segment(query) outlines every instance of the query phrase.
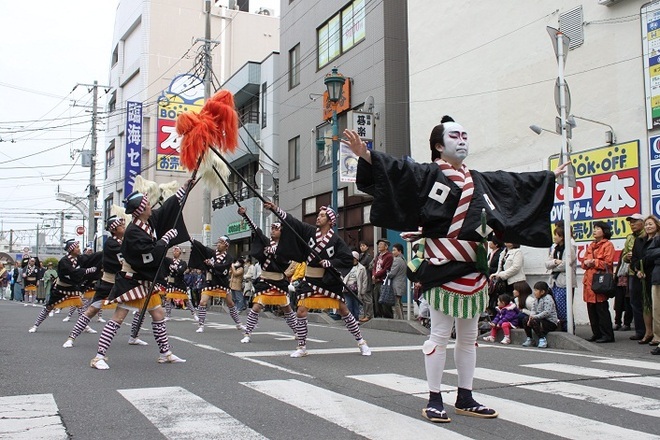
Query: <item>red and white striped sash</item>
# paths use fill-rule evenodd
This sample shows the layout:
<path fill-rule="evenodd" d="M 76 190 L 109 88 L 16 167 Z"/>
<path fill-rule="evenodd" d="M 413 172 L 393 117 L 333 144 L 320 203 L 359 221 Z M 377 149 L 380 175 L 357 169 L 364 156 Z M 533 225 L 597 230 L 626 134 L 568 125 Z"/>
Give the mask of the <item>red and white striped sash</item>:
<path fill-rule="evenodd" d="M 314 250 L 317 254 L 321 254 L 328 244 L 330 240 L 334 235 L 334 230 L 330 228 L 324 236 L 319 229 L 317 229 L 314 241 L 312 245 Z M 314 255 L 310 253 L 308 256 L 307 262 L 310 263 L 315 259 Z"/>

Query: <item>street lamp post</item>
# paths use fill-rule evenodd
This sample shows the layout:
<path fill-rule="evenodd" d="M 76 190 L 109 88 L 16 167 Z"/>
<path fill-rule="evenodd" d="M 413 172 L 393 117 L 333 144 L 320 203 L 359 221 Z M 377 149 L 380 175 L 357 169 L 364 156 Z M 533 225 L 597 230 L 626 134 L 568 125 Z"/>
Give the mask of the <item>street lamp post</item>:
<path fill-rule="evenodd" d="M 341 100 L 342 96 L 343 86 L 346 80 L 344 76 L 338 73 L 337 67 L 334 67 L 331 73 L 326 75 L 324 82 L 327 88 L 328 94 L 328 98 L 332 106 L 332 207 L 339 215 L 338 198 L 338 162 L 339 140 L 339 132 L 337 110 L 337 103 Z M 338 226 L 335 223 L 335 228 Z"/>

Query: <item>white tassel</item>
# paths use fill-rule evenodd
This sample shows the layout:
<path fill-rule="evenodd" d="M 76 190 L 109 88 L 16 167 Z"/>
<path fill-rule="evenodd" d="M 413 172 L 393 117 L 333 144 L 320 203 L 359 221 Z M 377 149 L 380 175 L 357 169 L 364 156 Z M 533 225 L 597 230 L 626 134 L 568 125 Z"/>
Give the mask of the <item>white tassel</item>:
<path fill-rule="evenodd" d="M 202 161 L 198 170 L 198 175 L 204 182 L 206 186 L 219 189 L 222 196 L 228 192 L 226 187 L 218 178 L 213 169 L 214 167 L 226 182 L 228 182 L 230 171 L 226 164 L 212 152 L 208 151 Z"/>

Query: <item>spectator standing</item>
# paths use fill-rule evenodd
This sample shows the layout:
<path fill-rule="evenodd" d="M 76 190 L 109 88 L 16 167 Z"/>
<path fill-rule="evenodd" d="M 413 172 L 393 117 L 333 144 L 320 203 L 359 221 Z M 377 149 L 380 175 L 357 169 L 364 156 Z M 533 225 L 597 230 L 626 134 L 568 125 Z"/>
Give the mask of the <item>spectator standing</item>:
<path fill-rule="evenodd" d="M 642 284 L 640 279 L 636 276 L 636 272 L 633 267 L 632 260 L 633 248 L 638 238 L 645 235 L 644 228 L 644 216 L 638 213 L 629 216 L 626 220 L 629 222 L 631 233 L 627 236 L 622 253 L 624 262 L 629 264 L 628 283 L 628 290 L 632 311 L 635 334 L 629 337 L 632 340 L 642 340 L 645 335 L 645 326 L 643 310 Z"/>
<path fill-rule="evenodd" d="M 0 264 L 0 299 L 2 300 L 6 300 L 6 291 L 8 283 L 8 272 L 3 263 L 1 261 Z"/>
<path fill-rule="evenodd" d="M 644 235 L 637 238 L 633 247 L 631 262 L 635 275 L 640 281 L 641 286 L 644 326 L 645 330 L 643 338 L 638 341 L 639 344 L 647 344 L 653 341 L 653 326 L 652 303 L 652 297 L 651 293 L 652 287 L 652 274 L 654 262 L 653 258 L 647 258 L 647 252 L 660 230 L 660 224 L 654 216 L 649 216 L 644 221 Z"/>
<path fill-rule="evenodd" d="M 359 246 L 360 250 L 359 257 L 359 262 L 367 271 L 369 275 L 367 278 L 367 289 L 361 294 L 360 299 L 362 302 L 363 315 L 360 317 L 359 322 L 366 322 L 374 317 L 373 288 L 373 284 L 371 275 L 373 268 L 373 258 L 369 251 L 369 245 L 364 241 L 360 241 Z"/>
<path fill-rule="evenodd" d="M 377 246 L 378 254 L 374 260 L 372 273 L 373 291 L 374 317 L 379 317 L 392 318 L 393 316 L 391 306 L 386 306 L 379 303 L 380 292 L 384 280 L 392 265 L 393 257 L 389 249 L 390 242 L 386 239 L 380 238 L 382 239 L 377 240 Z"/>
<path fill-rule="evenodd" d="M 490 334 L 482 339 L 485 341 L 490 342 L 494 342 L 499 328 L 502 329 L 504 336 L 501 343 L 507 345 L 511 343 L 510 332 L 511 328 L 516 328 L 518 321 L 519 309 L 508 294 L 501 294 L 498 298 L 497 309 L 497 313 L 490 323 L 491 329 Z"/>
<path fill-rule="evenodd" d="M 395 295 L 395 303 L 393 307 L 392 306 L 394 319 L 403 320 L 402 303 L 402 296 L 406 291 L 406 285 L 407 281 L 406 272 L 406 261 L 403 256 L 403 246 L 399 243 L 394 243 L 392 250 L 393 262 L 388 276 L 392 281 L 392 285 Z"/>
<path fill-rule="evenodd" d="M 614 335 L 609 307 L 608 296 L 605 294 L 592 292 L 592 277 L 599 271 L 613 271 L 614 247 L 610 240 L 612 233 L 609 224 L 603 221 L 595 221 L 593 225 L 593 235 L 594 241 L 588 245 L 581 267 L 585 270 L 583 278 L 583 299 L 586 303 L 592 334 L 587 340 L 591 342 L 603 343 L 614 342 Z"/>
<path fill-rule="evenodd" d="M 366 269 L 359 261 L 359 253 L 355 251 L 352 251 L 353 261 L 353 266 L 346 276 L 344 278 L 344 282 L 358 298 L 363 299 L 368 286 L 368 277 Z M 360 305 L 356 298 L 354 298 L 350 295 L 345 296 L 347 307 L 356 319 L 360 316 Z"/>
<path fill-rule="evenodd" d="M 619 260 L 616 267 L 617 272 L 616 281 L 616 292 L 614 302 L 615 317 L 614 318 L 614 330 L 617 331 L 619 330 L 626 331 L 630 330 L 633 318 L 633 315 L 628 288 L 629 282 L 629 264 L 623 261 L 624 255 L 623 250 L 619 255 Z"/>
<path fill-rule="evenodd" d="M 519 244 L 507 242 L 505 244 L 505 251 L 501 254 L 500 259 L 499 270 L 495 273 L 490 275 L 491 278 L 506 280 L 507 284 L 507 293 L 513 293 L 513 289 L 514 283 L 527 280 L 523 269 L 524 263 L 524 259 L 522 251 Z"/>
<path fill-rule="evenodd" d="M 201 296 L 201 291 L 203 284 L 204 280 L 203 273 L 200 269 L 194 269 L 193 287 L 191 293 L 193 305 L 196 308 L 198 308 Z"/>
<path fill-rule="evenodd" d="M 240 257 L 230 266 L 230 290 L 235 304 L 238 311 L 242 311 L 246 309 L 244 301 L 243 288 L 244 266 L 244 260 Z"/>
<path fill-rule="evenodd" d="M 23 286 L 24 282 L 23 277 L 23 269 L 17 264 L 14 269 L 13 276 L 14 287 L 13 292 L 14 297 L 13 299 L 17 301 L 23 302 Z"/>
<path fill-rule="evenodd" d="M 252 257 L 246 255 L 244 264 L 243 285 L 243 303 L 246 308 L 251 308 L 252 306 L 251 301 L 254 290 L 253 282 L 255 279 L 255 267 L 252 263 Z"/>
<path fill-rule="evenodd" d="M 52 288 L 57 278 L 57 271 L 53 267 L 53 262 L 48 262 L 47 265 L 46 271 L 43 278 L 44 280 L 44 288 L 46 296 L 46 304 L 49 301 Z"/>
<path fill-rule="evenodd" d="M 46 298 L 45 287 L 45 283 L 43 277 L 46 271 L 43 262 L 40 261 L 39 265 L 38 274 L 38 286 L 36 299 L 38 303 L 44 303 Z"/>
<path fill-rule="evenodd" d="M 548 257 L 545 263 L 545 268 L 551 271 L 548 284 L 552 291 L 555 301 L 558 317 L 560 321 L 560 330 L 565 331 L 567 320 L 567 291 L 566 270 L 564 256 L 566 248 L 564 240 L 564 228 L 563 223 L 556 223 L 553 237 L 554 243 L 550 249 Z M 577 251 L 575 243 L 571 239 L 570 248 L 570 268 L 572 276 L 572 292 L 577 285 L 576 262 Z"/>
<path fill-rule="evenodd" d="M 535 298 L 530 315 L 525 323 L 524 328 L 527 337 L 522 345 L 527 348 L 533 344 L 532 337 L 532 331 L 537 334 L 538 340 L 537 348 L 548 348 L 546 334 L 557 329 L 558 319 L 554 298 L 550 295 L 551 290 L 546 282 L 540 281 L 535 284 L 533 292 Z"/>
<path fill-rule="evenodd" d="M 651 272 L 651 279 L 650 286 L 651 290 L 652 320 L 653 337 L 649 345 L 656 347 L 650 353 L 654 355 L 660 355 L 660 234 L 656 233 L 646 253 L 644 260 L 644 267 L 647 273 Z M 658 219 L 650 215 L 645 221 L 645 229 L 647 229 L 646 225 L 651 222 L 655 223 L 657 228 Z"/>

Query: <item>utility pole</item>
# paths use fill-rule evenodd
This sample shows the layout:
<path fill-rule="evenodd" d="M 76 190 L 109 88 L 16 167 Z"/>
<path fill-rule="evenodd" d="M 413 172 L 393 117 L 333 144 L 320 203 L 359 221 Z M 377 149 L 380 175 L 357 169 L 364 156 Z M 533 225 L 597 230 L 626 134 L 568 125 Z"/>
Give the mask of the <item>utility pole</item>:
<path fill-rule="evenodd" d="M 211 46 L 211 0 L 205 0 L 205 28 L 204 49 L 204 97 L 206 103 L 211 98 L 211 79 L 212 69 Z M 205 245 L 210 245 L 210 233 L 206 234 L 206 230 L 210 231 L 211 217 L 211 190 L 205 187 L 203 191 L 202 214 L 203 229 L 204 233 L 202 239 Z"/>
<path fill-rule="evenodd" d="M 65 219 L 64 211 L 61 211 L 60 216 L 61 227 L 60 230 L 60 251 L 63 255 L 64 254 L 63 250 L 64 240 L 64 217 Z"/>
<path fill-rule="evenodd" d="M 88 242 L 91 242 L 94 249 L 96 248 L 94 241 L 94 238 L 96 234 L 96 221 L 95 216 L 97 193 L 95 182 L 96 162 L 97 138 L 96 126 L 97 122 L 98 85 L 98 81 L 94 81 L 93 91 L 92 118 L 91 149 L 90 184 L 89 182 L 89 221 Z"/>
<path fill-rule="evenodd" d="M 99 86 L 98 81 L 94 81 L 93 84 L 78 84 L 86 87 L 90 87 L 93 94 L 92 113 L 91 149 L 90 154 L 90 176 L 88 200 L 88 241 L 95 250 L 96 246 L 94 240 L 97 230 L 95 215 L 98 192 L 95 176 L 96 170 L 97 136 L 97 131 L 96 126 L 98 122 L 98 88 L 110 89 L 110 86 Z M 86 166 L 84 162 L 83 160 L 83 166 Z"/>

